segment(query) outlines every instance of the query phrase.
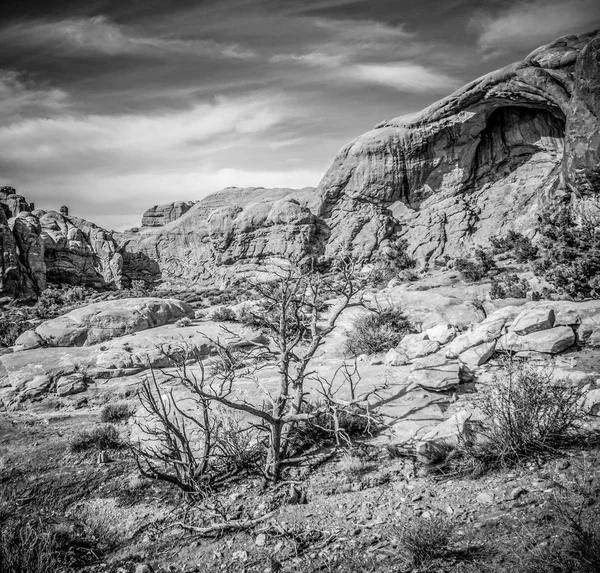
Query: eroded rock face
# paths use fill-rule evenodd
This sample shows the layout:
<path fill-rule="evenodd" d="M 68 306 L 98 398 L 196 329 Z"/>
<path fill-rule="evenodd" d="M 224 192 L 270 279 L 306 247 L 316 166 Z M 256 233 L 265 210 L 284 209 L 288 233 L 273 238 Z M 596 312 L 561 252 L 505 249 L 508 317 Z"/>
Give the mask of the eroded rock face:
<path fill-rule="evenodd" d="M 193 202 L 176 201 L 176 202 L 160 205 L 156 205 L 145 211 L 142 217 L 142 226 L 149 227 L 160 227 L 177 219 L 187 212 L 193 206 Z"/>
<path fill-rule="evenodd" d="M 476 244 L 486 244 L 490 236 L 511 228 L 527 233 L 535 227 L 538 204 L 546 194 L 564 184 L 572 185 L 586 170 L 597 167 L 600 142 L 600 100 L 598 96 L 600 40 L 593 33 L 565 37 L 535 51 L 522 61 L 482 77 L 421 112 L 386 121 L 346 146 L 340 153 L 318 187 L 319 201 L 316 214 L 324 219 L 330 231 L 325 249 L 330 257 L 342 249 L 349 249 L 366 258 L 378 251 L 393 250 L 397 237 L 407 239 L 411 253 L 428 262 L 444 255 L 457 256 Z"/>
<path fill-rule="evenodd" d="M 67 217 L 55 211 L 41 212 L 39 220 L 45 255 L 46 275 L 49 282 L 101 287 L 113 284 L 120 289 L 122 277 L 122 257 L 110 232 L 86 220 L 74 217 Z"/>
<path fill-rule="evenodd" d="M 234 272 L 236 276 L 243 276 L 245 272 L 253 272 L 279 260 L 288 260 L 292 257 L 300 258 L 319 249 L 316 218 L 307 205 L 313 198 L 313 189 L 294 190 L 290 189 L 228 188 L 203 199 L 174 221 L 159 228 L 143 228 L 135 232 L 119 234 L 124 258 L 124 274 L 132 279 L 182 279 L 198 280 L 209 279 L 215 281 Z"/>

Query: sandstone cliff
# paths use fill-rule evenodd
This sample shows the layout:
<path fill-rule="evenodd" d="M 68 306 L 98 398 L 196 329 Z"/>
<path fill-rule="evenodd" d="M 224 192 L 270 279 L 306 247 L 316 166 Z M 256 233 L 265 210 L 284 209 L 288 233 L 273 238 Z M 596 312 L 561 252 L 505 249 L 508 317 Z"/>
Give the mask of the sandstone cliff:
<path fill-rule="evenodd" d="M 33 210 L 34 205 L 29 203 L 11 187 L 3 187 L 0 191 L 0 247 L 2 254 L 0 261 L 0 293 L 24 299 L 35 299 L 48 283 L 80 285 L 99 287 L 113 286 L 122 287 L 122 257 L 110 232 L 88 221 L 53 211 Z"/>
<path fill-rule="evenodd" d="M 142 226 L 147 227 L 159 227 L 176 220 L 188 211 L 195 204 L 193 202 L 174 201 L 176 202 L 160 205 L 156 205 L 145 211 L 142 217 Z"/>
<path fill-rule="evenodd" d="M 314 199 L 314 188 L 301 189 L 227 188 L 205 198 L 176 220 L 159 228 L 144 228 L 119 234 L 124 261 L 124 274 L 131 279 L 161 279 L 219 280 L 227 275 L 234 264 L 236 276 L 263 269 L 269 262 L 312 253 L 318 247 L 316 219 L 308 206 Z"/>
<path fill-rule="evenodd" d="M 318 187 L 319 203 L 316 214 L 324 219 L 330 231 L 325 249 L 330 257 L 344 247 L 367 257 L 378 251 L 392 248 L 395 237 L 407 239 L 411 251 L 427 263 L 444 254 L 455 256 L 474 245 L 486 243 L 490 236 L 509 228 L 533 233 L 538 205 L 545 195 L 561 187 L 578 188 L 585 185 L 588 172 L 598 166 L 600 143 L 600 71 L 598 61 L 600 38 L 595 32 L 576 36 L 567 36 L 536 50 L 522 61 L 486 75 L 418 113 L 386 121 L 342 149 Z"/>

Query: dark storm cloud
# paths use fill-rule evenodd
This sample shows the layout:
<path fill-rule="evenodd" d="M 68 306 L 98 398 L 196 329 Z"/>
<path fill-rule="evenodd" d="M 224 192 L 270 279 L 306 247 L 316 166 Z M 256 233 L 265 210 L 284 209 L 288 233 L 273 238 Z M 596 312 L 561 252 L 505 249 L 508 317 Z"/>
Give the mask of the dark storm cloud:
<path fill-rule="evenodd" d="M 599 9 L 592 0 L 543 1 L 389 0 L 172 0 L 32 2 L 4 0 L 0 14 L 0 179 L 17 186 L 41 207 L 69 203 L 76 213 L 112 226 L 135 223 L 147 205 L 179 199 L 193 199 L 227 185 L 315 186 L 339 147 L 383 119 L 420 109 L 463 83 L 517 58 L 562 34 L 592 29 L 598 23 Z"/>

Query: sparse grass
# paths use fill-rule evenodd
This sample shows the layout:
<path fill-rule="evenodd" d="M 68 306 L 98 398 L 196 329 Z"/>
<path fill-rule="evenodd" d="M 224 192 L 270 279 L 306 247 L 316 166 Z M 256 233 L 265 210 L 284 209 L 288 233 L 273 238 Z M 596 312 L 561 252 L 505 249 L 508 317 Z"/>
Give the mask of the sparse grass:
<path fill-rule="evenodd" d="M 430 517 L 418 516 L 404 522 L 396 527 L 400 542 L 401 551 L 405 560 L 414 570 L 425 571 L 436 560 L 445 557 L 448 551 L 454 524 L 447 516 L 435 515 Z"/>
<path fill-rule="evenodd" d="M 84 430 L 75 435 L 70 442 L 69 448 L 73 453 L 94 450 L 100 451 L 105 450 L 122 448 L 124 445 L 117 430 L 113 425 L 107 424 L 108 425 L 99 426 L 91 430 Z"/>
<path fill-rule="evenodd" d="M 362 354 L 374 354 L 395 347 L 405 335 L 413 331 L 413 326 L 400 308 L 389 308 L 358 318 L 355 322 L 352 330 L 347 333 L 346 350 L 349 354 L 356 356 Z"/>
<path fill-rule="evenodd" d="M 46 573 L 59 570 L 59 562 L 57 556 L 57 540 L 55 535 L 45 527 L 40 519 L 23 519 L 13 518 L 0 523 L 0 573 Z"/>
<path fill-rule="evenodd" d="M 353 478 L 359 475 L 364 471 L 366 466 L 363 458 L 351 452 L 346 452 L 339 461 L 338 466 L 339 470 L 347 477 Z"/>
<path fill-rule="evenodd" d="M 103 423 L 116 423 L 126 421 L 133 415 L 134 411 L 133 407 L 125 403 L 118 403 L 116 404 L 106 404 L 101 411 L 100 418 Z"/>

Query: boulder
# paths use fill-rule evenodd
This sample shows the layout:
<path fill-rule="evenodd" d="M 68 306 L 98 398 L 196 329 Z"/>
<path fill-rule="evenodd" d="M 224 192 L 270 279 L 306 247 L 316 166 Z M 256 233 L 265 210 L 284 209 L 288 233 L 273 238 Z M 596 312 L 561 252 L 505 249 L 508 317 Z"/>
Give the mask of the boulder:
<path fill-rule="evenodd" d="M 194 310 L 186 303 L 173 299 L 145 298 L 135 298 L 95 303 L 70 312 L 57 318 L 46 321 L 34 330 L 48 346 L 86 346 L 127 334 L 172 323 L 184 317 L 194 318 Z"/>
<path fill-rule="evenodd" d="M 472 347 L 459 355 L 459 362 L 469 367 L 476 367 L 485 364 L 492 356 L 494 353 L 496 344 L 495 340 L 490 342 L 485 342 L 476 346 Z"/>
<path fill-rule="evenodd" d="M 81 373 L 76 372 L 68 375 L 59 377 L 56 382 L 56 394 L 60 397 L 64 397 L 83 392 L 87 389 L 87 384 L 85 376 Z"/>
<path fill-rule="evenodd" d="M 44 344 L 44 340 L 38 333 L 33 330 L 29 330 L 22 333 L 16 340 L 14 346 L 14 352 L 29 350 L 42 347 Z"/>
<path fill-rule="evenodd" d="M 383 361 L 386 365 L 391 366 L 401 366 L 407 364 L 409 361 L 406 355 L 397 351 L 396 349 L 390 349 L 386 354 Z"/>
<path fill-rule="evenodd" d="M 469 430 L 468 423 L 471 418 L 472 413 L 465 410 L 460 410 L 443 422 L 437 425 L 423 434 L 415 446 L 415 452 L 419 460 L 426 463 L 438 459 L 448 453 L 448 448 L 457 446 L 459 439 L 467 435 Z"/>
<path fill-rule="evenodd" d="M 453 387 L 459 384 L 459 366 L 456 360 L 447 360 L 442 353 L 437 353 L 414 361 L 408 378 L 408 382 L 426 389 L 436 391 L 442 391 Z"/>
<path fill-rule="evenodd" d="M 429 340 L 437 342 L 441 345 L 444 345 L 452 341 L 456 336 L 457 332 L 455 327 L 449 324 L 445 323 L 443 324 L 439 324 L 433 327 L 426 330 L 426 333 Z"/>
<path fill-rule="evenodd" d="M 575 334 L 572 328 L 565 326 L 561 326 L 550 329 L 536 332 L 521 337 L 521 341 L 524 345 L 526 350 L 554 354 L 564 351 L 575 343 Z"/>
<path fill-rule="evenodd" d="M 402 355 L 405 355 L 409 361 L 421 357 L 436 353 L 440 347 L 440 343 L 435 341 L 429 340 L 426 333 L 420 333 L 418 334 L 408 334 L 403 338 L 396 348 L 396 351 Z"/>
<path fill-rule="evenodd" d="M 548 307 L 539 307 L 525 310 L 516 317 L 509 328 L 509 330 L 519 335 L 526 335 L 535 332 L 552 328 L 555 321 L 555 314 L 553 309 Z"/>
<path fill-rule="evenodd" d="M 586 412 L 596 416 L 600 416 L 600 388 L 596 388 L 587 391 L 583 407 Z"/>
<path fill-rule="evenodd" d="M 509 306 L 497 310 L 472 329 L 454 339 L 446 348 L 446 356 L 450 358 L 455 358 L 466 351 L 470 348 L 486 342 L 491 342 L 497 340 L 501 335 L 506 325 L 510 323 L 519 312 L 519 307 Z"/>

